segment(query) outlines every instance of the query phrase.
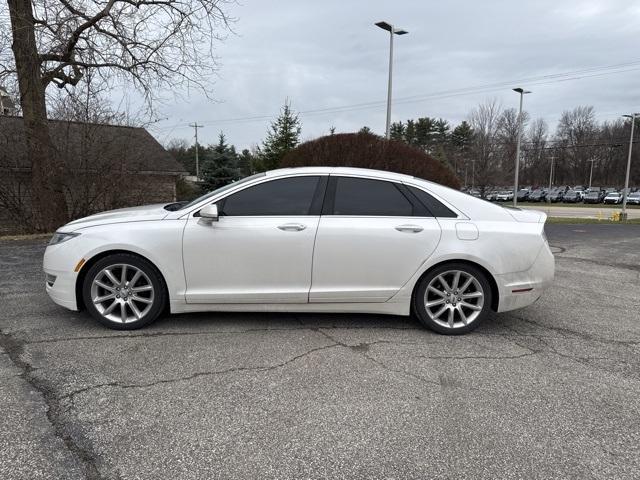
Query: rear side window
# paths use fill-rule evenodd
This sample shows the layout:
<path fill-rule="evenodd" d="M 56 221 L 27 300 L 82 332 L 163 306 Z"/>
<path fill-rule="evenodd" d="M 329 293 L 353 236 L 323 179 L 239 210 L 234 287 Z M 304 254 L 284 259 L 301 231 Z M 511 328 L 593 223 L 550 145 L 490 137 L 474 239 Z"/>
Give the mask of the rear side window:
<path fill-rule="evenodd" d="M 376 216 L 413 216 L 413 205 L 394 183 L 385 181 L 348 177 L 337 177 L 336 182 L 333 215 Z"/>
<path fill-rule="evenodd" d="M 320 177 L 316 176 L 302 176 L 273 180 L 247 188 L 224 199 L 221 203 L 222 214 L 226 216 L 300 216 L 309 215 Z"/>
<path fill-rule="evenodd" d="M 433 216 L 438 217 L 444 217 L 457 218 L 456 214 L 439 201 L 426 192 L 418 188 L 406 185 L 408 189 Z"/>

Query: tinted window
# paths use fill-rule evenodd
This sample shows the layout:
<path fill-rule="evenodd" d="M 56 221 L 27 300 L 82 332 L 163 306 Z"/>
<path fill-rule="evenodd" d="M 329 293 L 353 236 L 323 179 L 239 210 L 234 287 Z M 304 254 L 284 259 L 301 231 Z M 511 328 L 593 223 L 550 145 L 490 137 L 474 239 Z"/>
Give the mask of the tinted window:
<path fill-rule="evenodd" d="M 426 192 L 418 188 L 410 186 L 407 186 L 410 192 L 416 196 L 418 200 L 422 203 L 433 216 L 438 217 L 452 217 L 456 219 L 457 215 L 439 201 Z"/>
<path fill-rule="evenodd" d="M 337 177 L 333 214 L 340 215 L 375 216 L 411 216 L 413 211 L 413 205 L 393 183 L 384 181 L 346 177 Z"/>
<path fill-rule="evenodd" d="M 221 202 L 223 216 L 279 216 L 308 215 L 320 177 L 314 176 L 303 176 L 270 181 L 251 187 L 229 196 Z"/>

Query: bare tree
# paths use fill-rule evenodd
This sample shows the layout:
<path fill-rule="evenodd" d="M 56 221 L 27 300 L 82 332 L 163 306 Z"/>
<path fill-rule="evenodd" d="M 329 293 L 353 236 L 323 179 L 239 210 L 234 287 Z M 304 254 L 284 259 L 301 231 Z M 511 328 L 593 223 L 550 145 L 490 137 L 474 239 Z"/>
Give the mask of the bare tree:
<path fill-rule="evenodd" d="M 532 185 L 540 185 L 546 180 L 546 176 L 550 169 L 551 155 L 547 155 L 547 149 L 546 151 L 548 132 L 548 125 L 544 119 L 538 118 L 532 122 L 526 136 L 527 145 L 525 149 L 524 162 L 522 166 L 522 175 L 523 181 Z"/>
<path fill-rule="evenodd" d="M 519 128 L 519 122 L 518 111 L 514 108 L 510 108 L 504 110 L 501 114 L 498 122 L 497 133 L 497 138 L 500 146 L 498 159 L 500 172 L 503 181 L 509 180 L 513 177 L 515 160 L 517 149 L 517 143 Z M 529 114 L 523 110 L 522 115 L 523 133 L 529 121 Z M 520 157 L 525 157 L 527 152 L 523 149 Z"/>
<path fill-rule="evenodd" d="M 7 38 L 0 46 L 0 79 L 9 76 L 17 77 L 28 151 L 32 172 L 32 197 L 39 229 L 49 230 L 67 221 L 68 214 L 64 193 L 64 166 L 52 143 L 48 127 L 45 91 L 50 84 L 62 88 L 76 85 L 90 72 L 101 78 L 128 81 L 151 101 L 157 88 L 170 87 L 173 91 L 178 84 L 204 88 L 216 66 L 213 50 L 215 42 L 221 39 L 220 32 L 227 32 L 229 19 L 223 8 L 230 0 L 41 0 L 7 0 L 10 13 L 12 57 L 6 54 Z"/>
<path fill-rule="evenodd" d="M 588 147 L 589 144 L 593 144 L 597 137 L 598 129 L 595 119 L 595 109 L 591 106 L 581 106 L 569 111 L 562 112 L 556 131 L 557 142 L 564 148 L 563 163 L 560 167 L 565 170 L 568 177 L 582 184 L 587 184 L 590 166 L 587 162 L 596 156 L 597 152 L 595 147 Z"/>
<path fill-rule="evenodd" d="M 501 115 L 501 107 L 497 100 L 493 99 L 481 104 L 470 113 L 469 122 L 474 132 L 474 139 L 472 148 L 474 163 L 472 167 L 473 171 L 475 185 L 479 187 L 482 195 L 489 182 L 496 182 L 500 172 L 498 134 Z"/>

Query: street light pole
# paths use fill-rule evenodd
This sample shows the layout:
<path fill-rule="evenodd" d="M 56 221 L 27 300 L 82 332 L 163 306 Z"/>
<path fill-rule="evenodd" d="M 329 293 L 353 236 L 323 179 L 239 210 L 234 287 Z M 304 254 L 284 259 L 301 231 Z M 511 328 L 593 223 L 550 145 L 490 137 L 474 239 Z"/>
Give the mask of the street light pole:
<path fill-rule="evenodd" d="M 386 117 L 386 139 L 390 138 L 391 111 L 392 95 L 393 60 L 393 53 L 394 35 L 403 35 L 408 33 L 408 31 L 401 29 L 397 29 L 392 25 L 386 22 L 382 21 L 375 24 L 375 25 L 390 33 L 389 63 L 388 78 L 387 106 Z"/>
<path fill-rule="evenodd" d="M 553 175 L 555 156 L 553 155 L 552 154 L 551 159 L 550 175 L 549 180 L 549 191 L 551 190 L 552 186 Z"/>
<path fill-rule="evenodd" d="M 628 158 L 626 171 L 625 186 L 623 192 L 623 198 L 621 219 L 626 221 L 627 217 L 626 209 L 629 186 L 630 169 L 632 153 L 634 130 L 636 116 L 640 116 L 640 113 L 635 113 L 631 115 L 623 115 L 623 116 L 631 119 L 631 131 L 629 145 Z"/>
<path fill-rule="evenodd" d="M 513 206 L 516 208 L 517 204 L 518 182 L 520 158 L 521 142 L 523 126 L 522 112 L 523 102 L 523 98 L 524 94 L 528 94 L 532 92 L 519 87 L 512 90 L 520 94 L 519 108 L 518 123 L 518 133 L 516 154 L 515 163 L 514 193 L 513 202 Z"/>

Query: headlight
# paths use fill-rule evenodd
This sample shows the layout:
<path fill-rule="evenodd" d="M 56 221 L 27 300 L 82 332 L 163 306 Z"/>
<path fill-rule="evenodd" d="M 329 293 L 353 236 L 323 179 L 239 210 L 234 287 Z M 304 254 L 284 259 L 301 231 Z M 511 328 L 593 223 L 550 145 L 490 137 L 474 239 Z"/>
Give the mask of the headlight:
<path fill-rule="evenodd" d="M 51 239 L 49 243 L 49 245 L 56 245 L 62 243 L 80 235 L 80 233 L 71 233 L 59 232 L 55 232 Z"/>

